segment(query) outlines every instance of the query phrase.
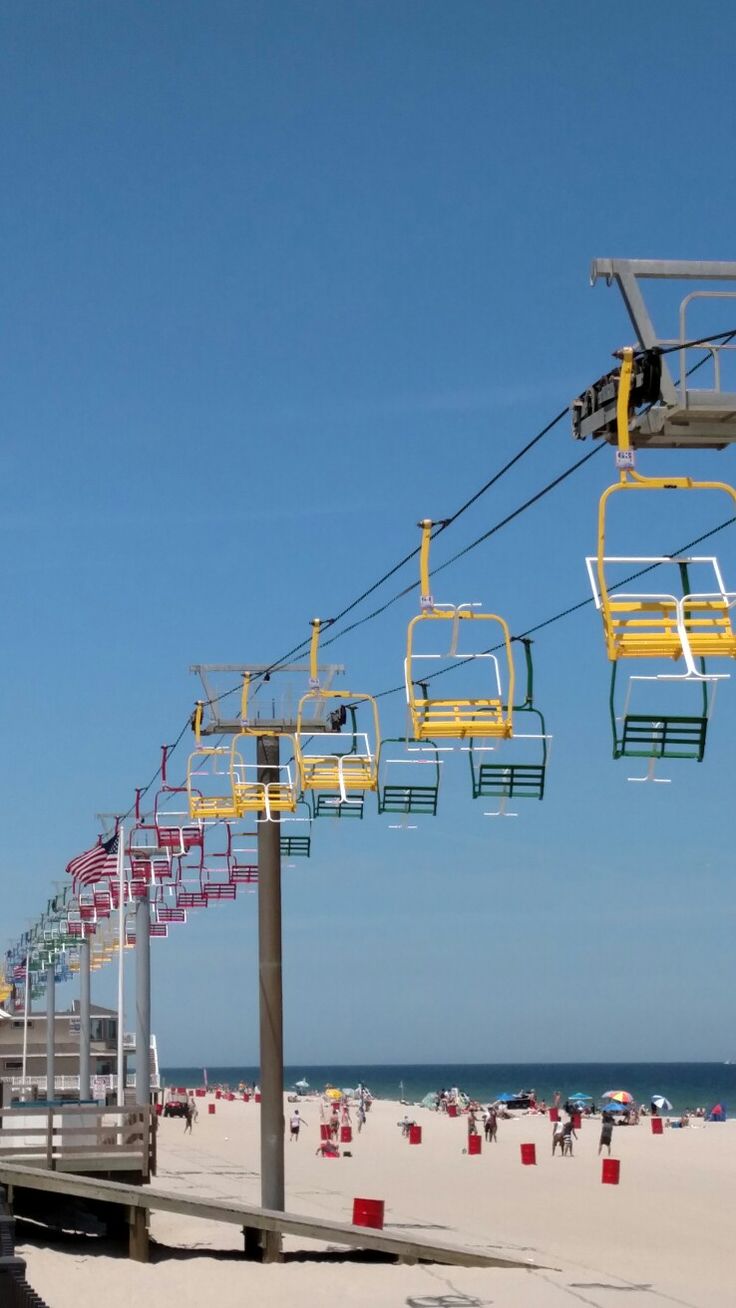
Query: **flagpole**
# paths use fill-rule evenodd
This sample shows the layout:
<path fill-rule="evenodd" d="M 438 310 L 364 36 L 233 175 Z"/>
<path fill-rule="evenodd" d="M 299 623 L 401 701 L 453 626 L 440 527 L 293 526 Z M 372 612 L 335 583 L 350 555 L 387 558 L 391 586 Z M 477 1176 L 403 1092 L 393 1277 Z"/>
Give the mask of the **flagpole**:
<path fill-rule="evenodd" d="M 117 1051 L 117 1105 L 121 1108 L 124 1104 L 125 1083 L 124 1072 L 124 958 L 125 951 L 124 924 L 125 915 L 124 896 L 124 828 L 121 822 L 118 828 L 118 849 L 117 853 L 118 863 L 119 907 L 118 924 L 118 991 L 117 995 L 118 1007 Z"/>
<path fill-rule="evenodd" d="M 25 987 L 24 1004 L 23 1046 L 22 1057 L 22 1098 L 24 1102 L 27 1097 L 26 1077 L 27 1075 L 27 1047 L 28 1025 L 29 997 L 29 973 L 30 947 L 28 947 L 26 953 Z"/>

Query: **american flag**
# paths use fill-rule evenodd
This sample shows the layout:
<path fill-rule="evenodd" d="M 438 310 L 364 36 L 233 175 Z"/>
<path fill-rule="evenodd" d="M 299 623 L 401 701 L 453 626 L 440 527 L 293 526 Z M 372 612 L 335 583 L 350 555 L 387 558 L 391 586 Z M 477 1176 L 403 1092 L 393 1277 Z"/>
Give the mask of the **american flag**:
<path fill-rule="evenodd" d="M 112 836 L 105 840 L 100 836 L 96 845 L 70 861 L 66 868 L 67 873 L 72 877 L 74 887 L 92 885 L 109 876 L 114 876 L 117 870 L 117 861 L 119 841 L 119 834 L 117 830 Z"/>
<path fill-rule="evenodd" d="M 26 963 L 24 961 L 15 965 L 13 969 L 13 981 L 24 981 L 26 972 Z"/>

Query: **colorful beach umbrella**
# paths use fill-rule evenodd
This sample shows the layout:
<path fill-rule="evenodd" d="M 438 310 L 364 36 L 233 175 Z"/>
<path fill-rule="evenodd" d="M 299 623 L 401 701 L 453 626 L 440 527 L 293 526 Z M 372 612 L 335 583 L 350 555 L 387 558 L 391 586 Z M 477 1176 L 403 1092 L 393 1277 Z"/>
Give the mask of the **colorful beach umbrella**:
<path fill-rule="evenodd" d="M 628 1092 L 624 1090 L 613 1090 L 605 1093 L 602 1097 L 604 1098 L 620 1104 L 632 1104 L 634 1101 L 633 1096 Z"/>

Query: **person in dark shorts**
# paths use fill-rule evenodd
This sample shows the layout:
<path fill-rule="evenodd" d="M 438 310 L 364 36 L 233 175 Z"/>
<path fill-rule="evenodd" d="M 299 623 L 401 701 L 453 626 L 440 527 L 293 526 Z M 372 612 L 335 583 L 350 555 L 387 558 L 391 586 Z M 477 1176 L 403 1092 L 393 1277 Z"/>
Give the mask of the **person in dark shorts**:
<path fill-rule="evenodd" d="M 298 1108 L 295 1108 L 290 1120 L 290 1141 L 298 1142 L 300 1129 L 302 1124 L 308 1125 L 304 1119 L 302 1119 Z"/>
<path fill-rule="evenodd" d="M 611 1153 L 612 1134 L 614 1122 L 611 1114 L 604 1112 L 602 1116 L 602 1121 L 601 1132 L 599 1142 L 598 1155 L 600 1155 L 604 1146 L 607 1147 L 609 1157 Z"/>

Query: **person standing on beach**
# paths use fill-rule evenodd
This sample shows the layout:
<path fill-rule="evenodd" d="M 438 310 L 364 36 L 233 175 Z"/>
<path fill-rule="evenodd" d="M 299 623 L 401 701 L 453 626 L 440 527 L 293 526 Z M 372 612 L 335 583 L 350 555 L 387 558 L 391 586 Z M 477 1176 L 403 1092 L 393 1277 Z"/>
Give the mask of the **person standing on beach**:
<path fill-rule="evenodd" d="M 602 1124 L 598 1150 L 599 1157 L 604 1146 L 607 1146 L 608 1156 L 611 1154 L 611 1148 L 613 1125 L 613 1118 L 611 1114 L 604 1112 L 602 1116 Z"/>
<path fill-rule="evenodd" d="M 359 1105 L 357 1113 L 357 1126 L 359 1135 L 366 1120 L 366 1115 L 365 1108 L 362 1102 Z"/>
<path fill-rule="evenodd" d="M 577 1134 L 574 1128 L 572 1115 L 563 1126 L 562 1139 L 562 1150 L 563 1156 L 573 1156 L 573 1138 L 577 1139 Z"/>
<path fill-rule="evenodd" d="M 554 1157 L 558 1144 L 560 1148 L 560 1154 L 563 1155 L 564 1151 L 564 1123 L 559 1120 L 553 1124 L 552 1155 Z"/>
<path fill-rule="evenodd" d="M 496 1109 L 489 1105 L 486 1114 L 484 1124 L 484 1132 L 486 1142 L 496 1142 L 497 1138 L 498 1120 Z"/>
<path fill-rule="evenodd" d="M 303 1120 L 300 1115 L 299 1107 L 295 1108 L 290 1120 L 290 1142 L 298 1142 L 300 1128 Z M 304 1125 L 308 1125 L 305 1119 L 304 1121 Z"/>
<path fill-rule="evenodd" d="M 187 1099 L 185 1107 L 185 1124 L 184 1133 L 190 1132 L 191 1134 L 194 1117 L 193 1110 L 191 1102 Z"/>

